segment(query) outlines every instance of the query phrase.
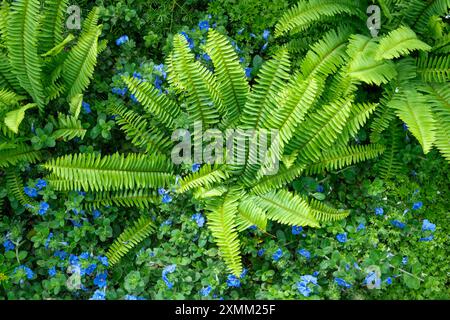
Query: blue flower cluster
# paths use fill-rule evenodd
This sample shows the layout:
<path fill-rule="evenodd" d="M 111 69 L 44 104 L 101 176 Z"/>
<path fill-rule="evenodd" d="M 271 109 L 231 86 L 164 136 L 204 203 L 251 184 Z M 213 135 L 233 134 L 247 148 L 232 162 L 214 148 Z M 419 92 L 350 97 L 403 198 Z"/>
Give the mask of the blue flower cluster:
<path fill-rule="evenodd" d="M 119 46 L 123 45 L 124 44 L 129 41 L 129 37 L 126 35 L 124 35 L 120 37 L 116 40 L 116 45 Z"/>
<path fill-rule="evenodd" d="M 173 200 L 168 191 L 163 188 L 159 188 L 158 191 L 159 194 L 162 198 L 162 203 L 167 204 L 171 202 Z"/>
<path fill-rule="evenodd" d="M 193 217 L 191 219 L 197 223 L 198 227 L 203 227 L 205 222 L 205 220 L 204 216 L 200 213 L 195 213 L 195 214 L 191 216 Z"/>
<path fill-rule="evenodd" d="M 5 241 L 4 240 L 3 244 L 5 251 L 5 252 L 10 251 L 15 249 L 15 247 L 14 243 L 10 240 L 9 239 Z"/>
<path fill-rule="evenodd" d="M 314 286 L 318 286 L 318 280 L 316 276 L 312 275 L 303 275 L 305 276 L 301 276 L 301 281 L 297 283 L 297 288 L 298 290 L 303 296 L 308 297 L 309 297 L 313 290 L 312 290 L 310 285 L 309 287 L 309 284 L 313 284 Z"/>
<path fill-rule="evenodd" d="M 173 283 L 171 283 L 167 277 L 167 274 L 172 273 L 176 270 L 176 266 L 177 265 L 173 264 L 165 267 L 162 272 L 162 278 L 163 280 L 166 284 L 169 289 L 172 289 L 173 287 Z"/>

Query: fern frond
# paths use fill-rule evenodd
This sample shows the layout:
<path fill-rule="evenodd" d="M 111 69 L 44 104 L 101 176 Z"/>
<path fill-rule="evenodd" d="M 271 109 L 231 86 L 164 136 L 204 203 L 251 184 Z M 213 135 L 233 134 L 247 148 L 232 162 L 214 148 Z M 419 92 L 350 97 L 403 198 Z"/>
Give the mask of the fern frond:
<path fill-rule="evenodd" d="M 130 154 L 126 156 L 117 153 L 109 156 L 102 156 L 95 154 L 80 154 L 68 155 L 50 160 L 42 165 L 46 169 L 52 172 L 60 179 L 66 179 L 70 181 L 73 190 L 83 190 L 102 191 L 141 188 L 157 188 L 165 186 L 169 184 L 172 177 L 172 164 L 160 157 L 137 154 Z"/>
<path fill-rule="evenodd" d="M 230 123 L 232 123 L 238 118 L 241 111 L 244 107 L 249 91 L 249 86 L 243 69 L 239 63 L 239 58 L 234 49 L 226 38 L 226 37 L 220 34 L 213 29 L 209 30 L 206 51 L 211 58 L 214 66 L 218 84 L 218 88 L 222 95 L 224 107 L 226 108 L 226 115 Z"/>
<path fill-rule="evenodd" d="M 284 167 L 275 174 L 270 176 L 265 176 L 251 187 L 251 192 L 258 195 L 262 195 L 272 190 L 281 188 L 283 186 L 293 181 L 303 173 L 305 166 L 303 165 L 295 165 L 288 168 Z"/>
<path fill-rule="evenodd" d="M 8 24 L 8 37 L 7 42 L 8 50 L 8 54 L 13 72 L 17 77 L 21 86 L 29 93 L 42 112 L 45 105 L 44 88 L 42 82 L 42 61 L 38 53 L 38 39 L 39 15 L 40 4 L 39 0 L 21 0 L 19 1 L 14 1 L 11 5 Z"/>
<path fill-rule="evenodd" d="M 386 149 L 383 155 L 380 160 L 379 165 L 379 170 L 381 178 L 386 180 L 390 178 L 394 177 L 400 172 L 402 168 L 402 164 L 397 157 L 400 151 L 400 127 L 396 120 L 390 125 L 389 132 L 388 141 L 386 145 Z"/>
<path fill-rule="evenodd" d="M 19 202 L 23 206 L 28 210 L 30 210 L 29 206 L 33 207 L 37 207 L 38 203 L 34 200 L 27 196 L 24 192 L 24 187 L 22 179 L 18 173 L 14 170 L 9 170 L 6 174 L 6 186 L 9 191 L 9 193 L 13 195 Z"/>
<path fill-rule="evenodd" d="M 215 241 L 218 245 L 220 254 L 229 269 L 234 275 L 239 276 L 242 272 L 242 264 L 240 254 L 240 242 L 238 238 L 236 218 L 238 212 L 239 196 L 229 192 L 223 200 L 219 199 L 213 204 L 208 204 L 207 223 L 208 227 L 211 231 Z"/>
<path fill-rule="evenodd" d="M 131 250 L 156 230 L 156 228 L 151 218 L 149 217 L 142 216 L 131 226 L 125 229 L 121 235 L 117 238 L 108 250 L 106 255 L 109 263 L 109 267 L 113 267 Z"/>
<path fill-rule="evenodd" d="M 44 53 L 50 50 L 63 41 L 63 31 L 64 21 L 68 4 L 68 0 L 45 0 L 43 9 L 44 13 L 41 31 L 39 39 L 39 48 L 41 53 Z"/>
<path fill-rule="evenodd" d="M 341 134 L 338 139 L 337 144 L 341 144 L 346 145 L 350 138 L 354 137 L 358 132 L 364 125 L 368 120 L 371 115 L 375 111 L 379 104 L 373 103 L 362 103 L 358 104 L 353 104 L 350 112 L 350 115 L 344 128 Z"/>
<path fill-rule="evenodd" d="M 132 110 L 128 110 L 124 107 L 120 106 L 111 106 L 109 109 L 112 114 L 116 115 L 116 122 L 127 135 L 131 139 L 131 143 L 136 146 L 145 150 L 149 154 L 155 154 L 164 155 L 168 153 L 172 144 L 167 135 L 156 127 L 151 128 L 147 121 L 140 115 Z"/>
<path fill-rule="evenodd" d="M 36 107 L 36 104 L 28 104 L 24 106 L 23 106 L 18 109 L 8 112 L 5 116 L 4 122 L 7 127 L 13 132 L 17 135 L 19 127 L 25 116 L 25 112 L 30 109 Z"/>
<path fill-rule="evenodd" d="M 266 230 L 267 222 L 267 218 L 264 210 L 262 209 L 249 197 L 249 198 L 240 202 L 238 208 L 238 214 L 236 217 L 237 232 L 241 232 L 245 230 L 251 226 L 256 226 L 260 229 L 264 231 Z"/>
<path fill-rule="evenodd" d="M 406 55 L 411 52 L 415 50 L 420 50 L 427 51 L 431 50 L 431 46 L 418 39 L 418 38 L 414 31 L 409 28 L 405 26 L 404 26 L 392 31 L 386 36 L 381 39 L 376 53 L 376 60 L 399 58 L 401 56 Z"/>
<path fill-rule="evenodd" d="M 310 208 L 311 215 L 315 217 L 318 221 L 322 222 L 331 221 L 336 221 L 341 220 L 345 218 L 350 214 L 350 210 L 338 210 L 328 206 L 321 202 L 312 198 L 308 200 L 307 199 L 307 203 Z"/>
<path fill-rule="evenodd" d="M 74 116 L 70 116 L 62 114 L 58 114 L 58 119 L 57 117 L 56 125 L 57 129 L 51 134 L 54 139 L 61 139 L 65 141 L 71 140 L 77 137 L 83 139 L 87 131 L 87 130 L 83 128 L 81 121 Z"/>
<path fill-rule="evenodd" d="M 347 0 L 301 0 L 297 5 L 287 11 L 280 19 L 275 28 L 275 35 L 278 37 L 288 32 L 292 31 L 299 32 L 304 30 L 309 27 L 312 23 L 320 21 L 324 17 L 330 17 L 339 14 L 355 15 L 360 17 L 364 16 L 360 8 L 359 1 Z"/>
<path fill-rule="evenodd" d="M 291 193 L 285 190 L 280 190 L 276 191 L 272 191 L 264 195 L 253 198 L 257 204 L 266 211 L 267 218 L 280 223 L 295 226 L 304 226 L 319 227 L 319 223 L 312 215 L 307 203 L 299 196 Z"/>
<path fill-rule="evenodd" d="M 213 166 L 208 164 L 206 164 L 201 167 L 199 171 L 191 174 L 183 178 L 180 182 L 181 186 L 178 190 L 179 193 L 184 193 L 192 189 L 200 187 L 206 187 L 224 180 L 228 178 L 228 174 L 226 170 L 221 166 L 217 165 Z"/>
<path fill-rule="evenodd" d="M 417 61 L 417 72 L 425 82 L 434 82 L 445 83 L 449 81 L 450 77 L 450 55 L 443 56 L 431 55 L 422 55 Z"/>
<path fill-rule="evenodd" d="M 378 157 L 384 152 L 385 148 L 384 145 L 372 144 L 370 145 L 360 146 L 360 145 L 335 148 L 325 151 L 320 158 L 320 160 L 312 163 L 305 168 L 305 172 L 308 174 L 318 174 L 327 171 L 337 170 L 354 164 Z"/>
<path fill-rule="evenodd" d="M 123 77 L 123 79 L 130 91 L 143 106 L 145 110 L 154 116 L 168 128 L 176 129 L 176 121 L 181 113 L 180 107 L 175 103 L 162 94 L 152 85 L 147 82 L 144 82 L 132 77 Z"/>
<path fill-rule="evenodd" d="M 160 204 L 160 197 L 157 192 L 153 191 L 144 190 L 139 190 L 118 191 L 114 192 L 96 192 L 94 198 L 94 199 L 85 201 L 87 208 L 94 208 L 98 209 L 102 207 L 108 206 L 131 207 L 136 207 L 142 209 L 146 209 L 150 208 L 151 204 Z"/>
<path fill-rule="evenodd" d="M 40 160 L 42 156 L 42 152 L 35 150 L 28 146 L 24 144 L 18 144 L 15 148 L 11 148 L 0 150 L 0 168 L 5 168 L 16 164 L 22 161 L 31 163 L 35 163 L 36 161 Z"/>

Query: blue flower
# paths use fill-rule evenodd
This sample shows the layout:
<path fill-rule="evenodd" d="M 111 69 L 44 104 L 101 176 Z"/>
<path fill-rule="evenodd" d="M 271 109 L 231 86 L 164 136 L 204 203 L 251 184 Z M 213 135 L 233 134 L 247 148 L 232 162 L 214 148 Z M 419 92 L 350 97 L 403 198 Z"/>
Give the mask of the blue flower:
<path fill-rule="evenodd" d="M 197 223 L 198 227 L 203 227 L 205 222 L 205 219 L 201 213 L 195 213 L 196 214 L 192 215 L 192 218 L 191 219 Z"/>
<path fill-rule="evenodd" d="M 406 123 L 402 123 L 404 124 L 402 125 L 405 132 L 406 131 L 408 130 L 408 127 Z"/>
<path fill-rule="evenodd" d="M 126 300 L 146 300 L 145 298 L 132 295 L 127 295 L 123 298 Z"/>
<path fill-rule="evenodd" d="M 278 249 L 272 256 L 272 257 L 274 261 L 278 261 L 282 256 L 283 254 L 282 249 Z"/>
<path fill-rule="evenodd" d="M 73 254 L 70 254 L 69 259 L 69 264 L 72 265 L 78 265 L 80 264 L 79 259 L 79 257 Z"/>
<path fill-rule="evenodd" d="M 436 225 L 430 222 L 429 220 L 425 219 L 423 220 L 422 231 L 430 231 L 434 232 L 436 229 Z"/>
<path fill-rule="evenodd" d="M 200 295 L 204 297 L 209 296 L 210 292 L 211 294 L 212 288 L 211 286 L 208 286 L 203 288 L 200 291 Z"/>
<path fill-rule="evenodd" d="M 419 210 L 421 207 L 422 209 L 423 203 L 424 202 L 420 201 L 415 203 L 414 202 L 412 209 L 415 210 Z"/>
<path fill-rule="evenodd" d="M 168 194 L 164 194 L 166 195 L 163 195 L 162 200 L 162 202 L 166 204 L 172 202 L 172 196 L 171 198 Z"/>
<path fill-rule="evenodd" d="M 384 214 L 384 209 L 382 207 L 378 207 L 376 208 L 375 209 L 375 214 L 381 216 Z"/>
<path fill-rule="evenodd" d="M 139 103 L 139 102 L 135 95 L 134 94 L 130 94 L 130 97 L 133 102 L 138 103 Z"/>
<path fill-rule="evenodd" d="M 357 232 L 361 230 L 364 230 L 365 229 L 365 225 L 362 223 L 360 223 L 357 228 L 356 230 Z"/>
<path fill-rule="evenodd" d="M 311 254 L 308 250 L 304 249 L 300 249 L 296 252 L 304 257 L 309 260 L 311 258 Z"/>
<path fill-rule="evenodd" d="M 318 271 L 314 271 L 312 275 L 315 277 L 316 277 L 320 274 L 319 273 Z"/>
<path fill-rule="evenodd" d="M 108 273 L 104 272 L 99 274 L 94 278 L 94 284 L 100 288 L 102 288 L 106 286 L 107 284 L 107 274 Z"/>
<path fill-rule="evenodd" d="M 397 220 L 393 220 L 392 219 L 391 224 L 394 226 L 400 229 L 404 229 L 406 226 L 406 224 L 401 222 Z"/>
<path fill-rule="evenodd" d="M 408 263 L 408 257 L 404 256 L 402 259 L 402 264 L 405 265 Z"/>
<path fill-rule="evenodd" d="M 202 21 L 200 21 L 198 25 L 201 31 L 208 31 L 209 29 L 209 22 L 206 20 Z"/>
<path fill-rule="evenodd" d="M 89 300 L 105 300 L 105 292 L 104 292 L 100 290 L 96 290 L 93 295 Z"/>
<path fill-rule="evenodd" d="M 95 219 L 96 219 L 100 217 L 101 213 L 100 211 L 96 209 L 97 210 L 95 210 L 92 212 L 94 220 Z"/>
<path fill-rule="evenodd" d="M 91 255 L 87 252 L 82 252 L 84 253 L 80 254 L 79 258 L 85 260 L 89 258 L 90 256 Z"/>
<path fill-rule="evenodd" d="M 161 90 L 163 82 L 161 78 L 157 75 L 155 77 L 154 84 L 155 88 L 159 89 L 160 91 L 161 92 L 162 92 L 162 88 Z"/>
<path fill-rule="evenodd" d="M 47 212 L 49 208 L 49 204 L 45 202 L 41 202 L 39 208 L 38 213 L 39 215 L 43 215 Z"/>
<path fill-rule="evenodd" d="M 51 277 L 55 276 L 57 272 L 56 271 L 56 267 L 54 266 L 51 268 L 49 268 L 48 273 L 49 276 Z"/>
<path fill-rule="evenodd" d="M 267 41 L 270 34 L 270 31 L 266 29 L 266 30 L 263 31 L 263 39 Z"/>
<path fill-rule="evenodd" d="M 253 226 L 248 227 L 248 230 L 255 231 L 253 230 L 257 230 L 257 226 L 255 225 L 251 225 Z"/>
<path fill-rule="evenodd" d="M 163 280 L 166 284 L 169 289 L 170 289 L 173 287 L 173 283 L 172 283 L 168 280 L 167 275 L 168 273 L 172 273 L 176 270 L 176 266 L 177 265 L 173 264 L 165 267 L 162 272 L 162 278 Z"/>
<path fill-rule="evenodd" d="M 93 273 L 96 269 L 97 268 L 97 264 L 95 263 L 93 263 L 89 265 L 84 271 L 85 274 L 89 275 L 89 276 L 93 274 Z"/>
<path fill-rule="evenodd" d="M 422 238 L 418 241 L 422 242 L 426 242 L 431 241 L 434 239 L 434 235 L 430 235 L 430 236 Z"/>
<path fill-rule="evenodd" d="M 302 281 L 297 283 L 297 288 L 298 290 L 303 296 L 308 297 L 309 297 L 312 291 L 308 286 L 306 282 Z"/>
<path fill-rule="evenodd" d="M 266 50 L 268 46 L 268 42 L 267 42 L 262 46 L 261 51 L 265 51 Z"/>
<path fill-rule="evenodd" d="M 243 269 L 243 270 L 240 275 L 240 278 L 246 277 L 244 276 L 248 273 L 248 269 L 244 268 Z"/>
<path fill-rule="evenodd" d="M 105 266 L 109 266 L 108 258 L 105 256 L 98 256 L 97 258 L 100 262 L 102 264 Z"/>
<path fill-rule="evenodd" d="M 259 257 L 263 256 L 266 250 L 265 249 L 261 249 L 259 250 L 258 250 L 257 254 Z"/>
<path fill-rule="evenodd" d="M 194 47 L 194 43 L 192 39 L 184 32 L 180 32 L 181 35 L 183 35 L 188 43 L 190 49 L 193 49 Z"/>
<path fill-rule="evenodd" d="M 24 189 L 24 193 L 28 196 L 32 198 L 36 198 L 38 195 L 37 190 L 35 188 L 25 187 Z"/>
<path fill-rule="evenodd" d="M 90 104 L 86 102 L 83 101 L 82 104 L 82 106 L 84 110 L 84 112 L 88 114 L 92 112 L 91 111 Z"/>
<path fill-rule="evenodd" d="M 346 288 L 350 288 L 352 285 L 344 280 L 340 278 L 335 278 L 335 282 L 339 285 L 338 286 Z"/>
<path fill-rule="evenodd" d="M 292 231 L 291 231 L 293 235 L 299 235 L 303 230 L 304 229 L 300 226 L 292 226 Z"/>
<path fill-rule="evenodd" d="M 120 37 L 116 40 L 116 45 L 119 46 L 120 46 L 127 42 L 128 40 L 129 42 L 129 37 L 126 35 L 124 35 Z"/>
<path fill-rule="evenodd" d="M 247 78 L 250 78 L 251 76 L 252 68 L 248 67 L 246 68 L 245 69 L 245 74 Z"/>
<path fill-rule="evenodd" d="M 392 278 L 391 277 L 387 277 L 389 278 L 385 279 L 385 283 L 388 285 L 391 285 L 392 283 Z"/>
<path fill-rule="evenodd" d="M 316 276 L 312 275 L 303 275 L 305 276 L 301 276 L 302 281 L 306 282 L 307 284 L 309 283 L 313 283 L 314 285 L 318 285 L 317 280 L 318 280 Z"/>
<path fill-rule="evenodd" d="M 46 187 L 47 185 L 47 184 L 46 180 L 40 179 L 39 178 L 35 186 L 38 190 L 40 190 Z"/>
<path fill-rule="evenodd" d="M 324 187 L 322 185 L 318 185 L 316 189 L 317 192 L 322 193 L 324 192 Z"/>
<path fill-rule="evenodd" d="M 159 195 L 163 195 L 167 193 L 167 192 L 164 188 L 160 188 L 159 187 L 158 192 Z"/>
<path fill-rule="evenodd" d="M 172 220 L 170 219 L 165 220 L 162 224 L 162 226 L 171 226 L 172 224 Z"/>
<path fill-rule="evenodd" d="M 54 233 L 50 232 L 46 240 L 44 245 L 46 249 L 48 249 L 50 242 L 53 237 L 53 234 Z"/>
<path fill-rule="evenodd" d="M 66 253 L 68 252 L 62 251 L 56 251 L 54 254 L 55 257 L 59 257 L 61 259 L 59 260 L 63 260 L 66 259 L 68 254 Z"/>
<path fill-rule="evenodd" d="M 154 70 L 155 70 L 161 73 L 162 76 L 164 80 L 165 79 L 167 78 L 167 74 L 164 69 L 164 64 L 154 65 Z"/>
<path fill-rule="evenodd" d="M 234 275 L 228 275 L 227 280 L 226 282 L 228 287 L 234 287 L 239 288 L 241 285 L 240 280 Z"/>
<path fill-rule="evenodd" d="M 4 241 L 3 245 L 5 249 L 5 252 L 10 251 L 15 249 L 15 247 L 14 243 L 10 240 L 5 240 L 7 241 Z"/>
<path fill-rule="evenodd" d="M 112 93 L 117 94 L 123 97 L 128 91 L 128 89 L 126 88 L 118 88 L 116 87 L 112 89 Z"/>
<path fill-rule="evenodd" d="M 20 266 L 15 268 L 14 270 L 15 274 L 18 270 L 22 270 L 24 271 L 27 278 L 28 279 L 30 280 L 31 279 L 34 277 L 34 272 L 29 268 L 23 265 Z"/>
<path fill-rule="evenodd" d="M 339 242 L 343 243 L 347 242 L 347 233 L 340 233 L 342 234 L 338 234 L 336 237 L 336 238 Z"/>
<path fill-rule="evenodd" d="M 140 80 L 144 79 L 143 78 L 141 74 L 141 73 L 135 71 L 134 73 L 133 71 L 133 78 Z"/>
<path fill-rule="evenodd" d="M 191 171 L 194 173 L 199 171 L 201 166 L 200 164 L 196 163 L 195 162 L 192 166 Z"/>

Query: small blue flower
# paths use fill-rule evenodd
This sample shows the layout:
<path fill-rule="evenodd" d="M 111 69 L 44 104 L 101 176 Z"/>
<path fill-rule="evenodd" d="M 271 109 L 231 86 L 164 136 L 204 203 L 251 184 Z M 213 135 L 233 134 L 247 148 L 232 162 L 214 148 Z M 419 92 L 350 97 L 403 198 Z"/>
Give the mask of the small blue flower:
<path fill-rule="evenodd" d="M 382 207 L 379 207 L 375 208 L 375 214 L 379 216 L 382 216 L 384 213 L 384 209 Z"/>
<path fill-rule="evenodd" d="M 154 65 L 154 70 L 160 72 L 164 80 L 165 79 L 167 78 L 167 74 L 165 70 L 164 69 L 164 64 Z"/>
<path fill-rule="evenodd" d="M 234 275 L 228 275 L 227 280 L 226 282 L 228 287 L 234 287 L 239 288 L 241 285 L 240 280 Z"/>
<path fill-rule="evenodd" d="M 318 285 L 317 280 L 318 280 L 316 276 L 312 275 L 303 275 L 305 276 L 301 276 L 301 280 L 307 283 L 307 284 L 312 283 L 315 285 Z"/>
<path fill-rule="evenodd" d="M 414 210 L 418 210 L 423 207 L 423 202 L 421 201 L 414 203 L 412 209 Z"/>
<path fill-rule="evenodd" d="M 364 230 L 365 229 L 365 225 L 362 223 L 360 223 L 357 228 L 356 230 L 357 232 L 361 230 Z"/>
<path fill-rule="evenodd" d="M 49 207 L 50 207 L 48 203 L 44 202 L 41 202 L 39 208 L 38 213 L 39 215 L 43 215 L 48 211 Z"/>
<path fill-rule="evenodd" d="M 172 289 L 173 285 L 173 283 L 172 283 L 168 280 L 167 275 L 169 273 L 173 273 L 176 269 L 176 265 L 174 264 L 167 266 L 163 269 L 162 274 L 162 278 L 163 280 L 166 284 L 169 289 Z"/>
<path fill-rule="evenodd" d="M 436 229 L 436 225 L 430 222 L 429 220 L 425 219 L 423 220 L 422 231 L 430 231 L 434 232 Z"/>
<path fill-rule="evenodd" d="M 14 243 L 10 240 L 5 240 L 7 241 L 4 241 L 3 245 L 5 249 L 5 252 L 10 251 L 15 249 L 15 247 Z"/>
<path fill-rule="evenodd" d="M 299 235 L 303 230 L 304 229 L 300 226 L 292 226 L 292 231 L 291 231 L 293 235 Z"/>
<path fill-rule="evenodd" d="M 405 132 L 406 131 L 408 130 L 408 127 L 406 123 L 402 123 L 404 124 L 402 125 Z"/>
<path fill-rule="evenodd" d="M 24 271 L 27 278 L 28 279 L 30 280 L 31 279 L 34 277 L 34 272 L 29 268 L 23 265 L 20 266 L 14 269 L 15 274 L 18 270 L 22 270 Z"/>
<path fill-rule="evenodd" d="M 49 276 L 52 277 L 56 275 L 57 271 L 56 272 L 56 267 L 54 266 L 51 268 L 49 268 L 48 273 Z"/>
<path fill-rule="evenodd" d="M 430 235 L 430 236 L 422 238 L 418 241 L 422 242 L 426 242 L 431 241 L 434 239 L 434 235 Z"/>
<path fill-rule="evenodd" d="M 105 300 L 105 292 L 104 292 L 100 290 L 96 290 L 93 295 L 89 300 Z"/>
<path fill-rule="evenodd" d="M 297 287 L 298 291 L 304 296 L 307 297 L 309 297 L 312 291 L 311 288 L 309 288 L 306 282 L 302 281 L 297 283 Z"/>
<path fill-rule="evenodd" d="M 36 198 L 38 195 L 37 190 L 35 188 L 25 187 L 24 189 L 24 193 L 28 196 L 32 198 Z"/>
<path fill-rule="evenodd" d="M 162 86 L 163 82 L 161 78 L 157 75 L 155 77 L 154 84 L 155 88 L 159 89 L 160 91 L 161 93 L 162 91 Z"/>
<path fill-rule="evenodd" d="M 205 220 L 204 216 L 200 213 L 195 213 L 195 214 L 191 216 L 193 217 L 191 219 L 197 223 L 198 227 L 203 227 L 205 222 Z"/>
<path fill-rule="evenodd" d="M 116 87 L 112 89 L 112 93 L 119 95 L 123 97 L 124 97 L 127 92 L 128 92 L 128 89 L 126 88 L 116 88 Z"/>
<path fill-rule="evenodd" d="M 202 21 L 200 21 L 198 25 L 201 31 L 208 31 L 209 29 L 209 22 L 206 20 Z"/>
<path fill-rule="evenodd" d="M 254 231 L 257 230 L 257 226 L 255 225 L 251 225 L 253 226 L 248 227 L 248 230 Z"/>
<path fill-rule="evenodd" d="M 143 78 L 141 74 L 141 73 L 135 71 L 132 76 L 134 76 L 132 77 L 139 80 L 143 80 Z"/>
<path fill-rule="evenodd" d="M 304 249 L 299 249 L 297 252 L 308 260 L 311 258 L 311 254 L 308 250 Z"/>
<path fill-rule="evenodd" d="M 257 254 L 259 257 L 263 256 L 266 250 L 265 249 L 261 249 L 259 250 L 258 250 Z"/>
<path fill-rule="evenodd" d="M 163 203 L 167 204 L 171 202 L 172 202 L 172 197 L 167 194 L 165 194 L 164 196 L 163 194 L 162 201 Z"/>
<path fill-rule="evenodd" d="M 95 263 L 93 263 L 89 265 L 84 271 L 85 274 L 89 275 L 89 276 L 93 274 L 97 267 L 97 264 Z"/>
<path fill-rule="evenodd" d="M 126 35 L 124 35 L 120 37 L 116 40 L 116 45 L 119 46 L 120 46 L 127 42 L 128 40 L 129 42 L 129 37 Z"/>
<path fill-rule="evenodd" d="M 80 254 L 79 258 L 85 260 L 89 258 L 90 256 L 91 255 L 87 252 L 82 252 L 84 253 Z"/>
<path fill-rule="evenodd" d="M 312 275 L 315 277 L 316 277 L 320 274 L 319 273 L 318 271 L 314 271 Z"/>
<path fill-rule="evenodd" d="M 385 279 L 385 283 L 388 285 L 391 285 L 392 283 L 392 279 L 393 278 L 389 277 Z"/>
<path fill-rule="evenodd" d="M 59 260 L 63 260 L 66 259 L 68 254 L 66 253 L 68 252 L 62 251 L 56 251 L 54 254 L 55 257 L 59 257 L 61 259 Z"/>
<path fill-rule="evenodd" d="M 343 243 L 347 242 L 347 233 L 340 233 L 342 234 L 338 234 L 336 237 L 336 238 L 339 242 Z"/>
<path fill-rule="evenodd" d="M 318 185 L 316 189 L 317 192 L 322 193 L 324 192 L 324 187 L 322 185 Z"/>
<path fill-rule="evenodd" d="M 42 179 L 38 179 L 38 180 L 35 186 L 38 190 L 41 190 L 47 186 L 47 181 Z"/>
<path fill-rule="evenodd" d="M 50 232 L 46 240 L 44 245 L 46 249 L 48 249 L 50 242 L 53 237 L 53 234 L 54 233 Z"/>
<path fill-rule="evenodd" d="M 408 263 L 408 257 L 404 256 L 402 259 L 402 264 L 405 265 Z"/>
<path fill-rule="evenodd" d="M 251 76 L 252 68 L 248 67 L 246 68 L 245 69 L 245 74 L 247 78 L 250 78 Z"/>
<path fill-rule="evenodd" d="M 94 278 L 94 284 L 100 288 L 102 288 L 106 286 L 107 284 L 107 274 L 108 273 L 104 272 L 99 274 Z"/>
<path fill-rule="evenodd" d="M 261 51 L 265 51 L 266 50 L 268 46 L 268 42 L 267 42 L 262 46 Z"/>
<path fill-rule="evenodd" d="M 101 213 L 100 211 L 96 209 L 96 211 L 95 209 L 92 213 L 94 219 L 96 219 L 100 217 Z"/>
<path fill-rule="evenodd" d="M 184 32 L 180 32 L 181 35 L 183 35 L 188 43 L 190 49 L 193 49 L 194 47 L 194 41 Z"/>
<path fill-rule="evenodd" d="M 212 287 L 210 286 L 209 286 L 202 288 L 200 291 L 200 295 L 204 297 L 209 296 L 212 290 Z"/>
<path fill-rule="evenodd" d="M 406 226 L 406 224 L 401 222 L 397 220 L 393 220 L 392 219 L 391 224 L 394 226 L 400 229 L 404 229 Z"/>
<path fill-rule="evenodd" d="M 269 37 L 270 33 L 270 31 L 266 29 L 266 30 L 263 31 L 263 39 L 267 41 Z"/>
<path fill-rule="evenodd" d="M 165 220 L 162 224 L 162 226 L 171 226 L 172 224 L 172 220 L 170 219 Z"/>
<path fill-rule="evenodd" d="M 272 256 L 272 259 L 275 261 L 277 261 L 282 257 L 283 253 L 282 249 L 278 249 Z"/>
<path fill-rule="evenodd" d="M 167 192 L 164 188 L 160 188 L 159 187 L 158 192 L 159 195 L 163 195 L 167 193 Z"/>
<path fill-rule="evenodd" d="M 100 262 L 101 264 L 105 266 L 109 266 L 108 258 L 105 256 L 98 256 L 97 258 Z"/>
<path fill-rule="evenodd" d="M 350 288 L 352 285 L 344 280 L 340 278 L 335 278 L 335 282 L 339 285 L 338 286 L 346 288 Z"/>
<path fill-rule="evenodd" d="M 83 107 L 85 113 L 87 114 L 91 113 L 91 111 L 90 104 L 86 102 L 83 101 L 82 103 L 82 107 Z"/>
<path fill-rule="evenodd" d="M 199 171 L 201 166 L 200 164 L 196 163 L 195 162 L 192 166 L 191 171 L 194 173 Z"/>

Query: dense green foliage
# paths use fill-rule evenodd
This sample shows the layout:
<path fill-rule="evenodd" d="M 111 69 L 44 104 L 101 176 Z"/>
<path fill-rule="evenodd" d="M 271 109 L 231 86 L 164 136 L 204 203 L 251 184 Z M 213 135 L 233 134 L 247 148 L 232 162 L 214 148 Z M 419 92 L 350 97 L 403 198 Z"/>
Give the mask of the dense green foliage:
<path fill-rule="evenodd" d="M 381 11 L 380 29 L 374 37 L 367 23 L 369 1 L 344 0 L 220 1 L 187 0 L 183 1 L 81 1 L 81 30 L 66 29 L 68 0 L 3 0 L 0 9 L 0 299 L 220 299 L 449 299 L 448 216 L 450 169 L 449 0 L 375 0 Z M 193 131 L 200 120 L 204 129 L 266 130 L 270 133 L 264 161 L 255 163 L 255 154 L 245 151 L 243 163 L 204 164 L 192 158 L 179 165 L 172 164 L 173 131 L 180 128 Z M 275 159 L 280 167 L 276 175 L 266 175 Z M 279 144 L 275 143 L 273 130 L 278 130 Z"/>

